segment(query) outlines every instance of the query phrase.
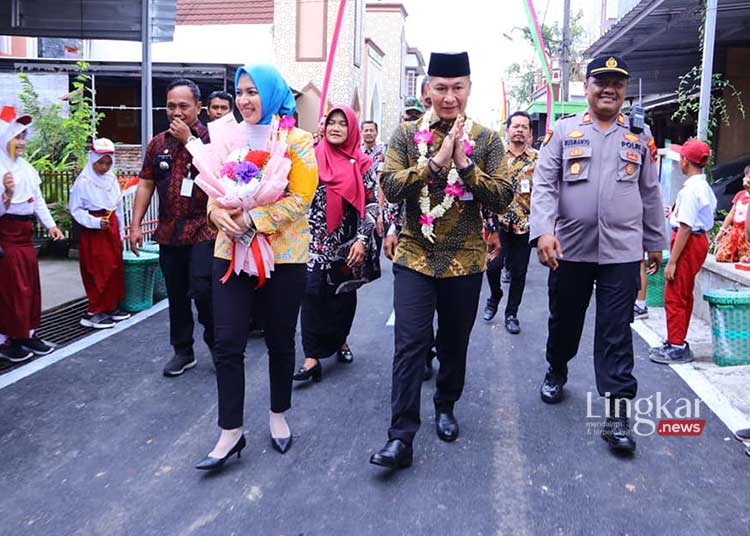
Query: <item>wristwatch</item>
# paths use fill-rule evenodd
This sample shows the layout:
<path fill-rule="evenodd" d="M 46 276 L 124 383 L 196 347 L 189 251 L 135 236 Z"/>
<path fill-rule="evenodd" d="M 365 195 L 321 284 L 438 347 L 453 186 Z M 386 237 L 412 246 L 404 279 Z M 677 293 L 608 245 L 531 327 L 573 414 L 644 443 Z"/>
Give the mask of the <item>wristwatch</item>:
<path fill-rule="evenodd" d="M 460 169 L 456 169 L 459 175 L 464 175 L 470 171 L 472 170 L 475 165 L 474 161 L 470 159 L 469 160 L 469 164 L 465 167 Z"/>
<path fill-rule="evenodd" d="M 248 211 L 243 211 L 242 214 L 244 223 L 245 223 L 250 230 L 255 230 L 255 225 Z"/>

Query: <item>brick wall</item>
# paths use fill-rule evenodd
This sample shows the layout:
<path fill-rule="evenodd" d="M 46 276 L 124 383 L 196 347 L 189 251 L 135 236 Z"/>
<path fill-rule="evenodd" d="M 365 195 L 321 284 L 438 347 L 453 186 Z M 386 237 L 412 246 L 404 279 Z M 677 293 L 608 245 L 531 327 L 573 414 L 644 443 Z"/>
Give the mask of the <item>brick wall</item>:
<path fill-rule="evenodd" d="M 140 172 L 142 165 L 141 145 L 118 144 L 116 147 L 115 157 L 116 155 L 116 168 L 121 172 L 134 173 L 136 174 Z"/>

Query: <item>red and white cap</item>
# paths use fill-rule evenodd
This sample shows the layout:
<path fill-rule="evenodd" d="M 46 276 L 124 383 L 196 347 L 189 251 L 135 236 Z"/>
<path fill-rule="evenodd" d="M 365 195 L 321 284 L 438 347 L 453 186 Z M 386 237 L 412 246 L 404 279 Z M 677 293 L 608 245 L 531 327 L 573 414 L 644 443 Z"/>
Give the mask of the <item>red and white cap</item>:
<path fill-rule="evenodd" d="M 110 139 L 106 138 L 98 138 L 92 142 L 91 150 L 96 153 L 102 155 L 115 153 L 115 148 L 114 144 Z"/>
<path fill-rule="evenodd" d="M 32 117 L 29 115 L 24 115 L 18 116 L 14 106 L 3 106 L 0 112 L 0 128 L 6 127 L 15 122 L 24 125 L 29 125 L 32 121 Z"/>
<path fill-rule="evenodd" d="M 11 125 L 16 124 L 25 127 L 32 123 L 32 117 L 29 115 L 22 115 L 18 116 L 14 106 L 3 106 L 0 110 L 0 133 L 5 133 Z"/>
<path fill-rule="evenodd" d="M 699 139 L 691 138 L 681 145 L 675 144 L 671 144 L 669 148 L 679 154 L 684 158 L 692 163 L 701 167 L 705 167 L 711 155 L 711 150 L 707 143 Z"/>

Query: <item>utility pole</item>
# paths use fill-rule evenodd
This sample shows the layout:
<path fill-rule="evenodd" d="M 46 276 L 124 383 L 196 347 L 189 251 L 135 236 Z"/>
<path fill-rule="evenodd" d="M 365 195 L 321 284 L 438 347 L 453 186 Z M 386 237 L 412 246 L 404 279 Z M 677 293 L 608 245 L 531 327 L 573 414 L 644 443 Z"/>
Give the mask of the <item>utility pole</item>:
<path fill-rule="evenodd" d="M 708 134 L 708 124 L 711 101 L 711 94 L 713 71 L 713 64 L 715 33 L 718 3 L 718 0 L 708 0 L 706 6 L 702 66 L 702 70 L 698 124 L 698 138 L 702 140 L 707 140 Z"/>
<path fill-rule="evenodd" d="M 564 102 L 569 101 L 569 84 L 570 62 L 570 0 L 564 0 L 564 10 L 563 33 L 562 38 L 561 77 L 560 100 Z"/>
<path fill-rule="evenodd" d="M 152 17 L 151 10 L 151 0 L 142 0 L 141 36 L 142 46 L 141 100 L 141 137 L 142 157 L 145 157 L 147 145 L 153 135 L 152 102 L 152 55 L 151 50 L 152 34 L 151 21 Z"/>

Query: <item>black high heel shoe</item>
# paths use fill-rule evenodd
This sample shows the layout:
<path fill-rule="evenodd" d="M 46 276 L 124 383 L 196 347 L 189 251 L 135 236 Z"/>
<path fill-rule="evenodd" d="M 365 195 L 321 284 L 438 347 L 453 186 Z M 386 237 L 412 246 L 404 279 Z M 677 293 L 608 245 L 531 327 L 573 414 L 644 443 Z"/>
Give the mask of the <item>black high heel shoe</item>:
<path fill-rule="evenodd" d="M 303 365 L 293 376 L 293 380 L 298 381 L 303 381 L 311 379 L 315 382 L 320 382 L 322 378 L 322 366 L 319 359 L 316 364 L 312 367 L 306 370 Z"/>
<path fill-rule="evenodd" d="M 237 454 L 238 460 L 241 456 L 241 451 L 246 445 L 246 439 L 243 433 L 237 442 L 223 458 L 216 458 L 209 456 L 207 456 L 197 464 L 195 466 L 196 469 L 201 470 L 207 470 L 209 471 L 221 469 L 225 463 L 233 454 Z"/>
<path fill-rule="evenodd" d="M 353 361 L 353 354 L 350 348 L 346 343 L 345 347 L 340 349 L 337 353 L 338 361 L 344 364 L 351 364 Z"/>
<path fill-rule="evenodd" d="M 272 447 L 278 452 L 282 454 L 286 453 L 290 448 L 292 444 L 292 434 L 285 438 L 276 438 L 271 435 L 271 439 Z"/>

